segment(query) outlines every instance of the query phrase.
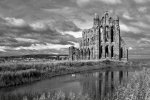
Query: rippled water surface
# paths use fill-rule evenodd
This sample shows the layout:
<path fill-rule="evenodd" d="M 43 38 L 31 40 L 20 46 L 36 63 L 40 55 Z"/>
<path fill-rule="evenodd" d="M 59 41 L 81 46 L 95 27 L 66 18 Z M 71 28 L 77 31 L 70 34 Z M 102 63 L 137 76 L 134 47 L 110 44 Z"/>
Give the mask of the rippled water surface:
<path fill-rule="evenodd" d="M 5 89 L 1 89 L 0 92 L 0 100 L 72 100 L 105 100 L 112 99 L 117 91 L 116 90 L 117 87 L 120 86 L 126 86 L 126 83 L 127 85 L 129 79 L 135 74 L 140 73 L 141 70 L 137 69 L 131 69 L 133 70 L 124 68 L 122 69 L 112 69 L 102 70 L 90 72 L 74 74 L 65 75 L 63 76 L 59 76 L 49 79 L 41 81 L 26 85 L 17 87 L 13 87 Z"/>

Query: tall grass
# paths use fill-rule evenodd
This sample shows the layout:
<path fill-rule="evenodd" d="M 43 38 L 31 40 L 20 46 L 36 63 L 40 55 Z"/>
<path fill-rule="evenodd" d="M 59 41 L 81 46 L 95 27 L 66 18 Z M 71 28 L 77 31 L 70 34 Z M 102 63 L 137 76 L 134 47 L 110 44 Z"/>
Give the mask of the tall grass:
<path fill-rule="evenodd" d="M 49 77 L 53 77 L 53 76 L 65 74 L 70 73 L 79 72 L 87 70 L 103 68 L 108 67 L 114 67 L 119 66 L 117 67 L 124 66 L 129 67 L 129 64 L 127 63 L 118 62 L 106 61 L 90 61 L 86 60 L 88 61 L 66 61 L 48 62 L 39 62 L 33 63 L 29 62 L 9 63 L 1 63 L 0 66 L 0 87 L 13 86 L 22 84 L 27 83 L 33 82 L 34 81 L 43 79 Z"/>
<path fill-rule="evenodd" d="M 9 93 L 5 94 L 1 94 L 0 96 L 0 100 L 13 100 L 11 99 L 16 100 L 94 100 L 92 99 L 87 95 L 82 95 L 82 93 L 79 93 L 77 94 L 73 92 L 71 92 L 68 94 L 67 94 L 64 92 L 60 90 L 53 90 L 55 91 L 46 92 L 40 93 L 42 94 L 38 93 L 32 93 L 34 94 L 27 93 L 23 94 L 19 93 L 21 94 L 11 94 Z"/>
<path fill-rule="evenodd" d="M 127 85 L 126 86 L 122 85 L 118 86 L 116 89 L 116 90 L 113 100 L 150 100 L 150 69 L 144 69 L 143 71 L 139 72 L 137 72 L 131 77 L 130 78 L 128 81 Z"/>

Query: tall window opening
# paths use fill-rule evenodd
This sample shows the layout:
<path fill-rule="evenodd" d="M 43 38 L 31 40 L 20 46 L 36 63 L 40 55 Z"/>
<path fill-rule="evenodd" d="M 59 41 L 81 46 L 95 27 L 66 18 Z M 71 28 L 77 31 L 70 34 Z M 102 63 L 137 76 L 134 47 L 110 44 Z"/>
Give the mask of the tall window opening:
<path fill-rule="evenodd" d="M 114 37 L 113 26 L 111 28 L 111 42 L 114 42 Z"/>
<path fill-rule="evenodd" d="M 114 55 L 114 47 L 112 45 L 111 50 L 111 59 Z"/>
<path fill-rule="evenodd" d="M 105 57 L 109 57 L 109 53 L 108 44 L 105 48 Z"/>

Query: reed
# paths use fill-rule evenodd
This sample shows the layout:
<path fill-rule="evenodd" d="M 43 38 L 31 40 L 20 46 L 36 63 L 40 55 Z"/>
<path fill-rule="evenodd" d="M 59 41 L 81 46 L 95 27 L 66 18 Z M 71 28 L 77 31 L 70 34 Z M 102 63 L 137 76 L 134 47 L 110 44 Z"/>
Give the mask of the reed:
<path fill-rule="evenodd" d="M 65 61 L 47 62 L 36 62 L 32 63 L 30 62 L 8 63 L 1 63 L 0 66 L 0 87 L 14 86 L 19 85 L 26 83 L 30 83 L 39 80 L 51 77 L 58 75 L 66 74 L 71 73 L 79 72 L 96 69 L 111 67 L 116 67 L 125 66 L 129 67 L 129 65 L 128 63 L 116 62 L 106 60 L 104 61 L 92 61 L 86 60 L 84 61 Z"/>
<path fill-rule="evenodd" d="M 126 86 L 122 85 L 118 86 L 116 89 L 115 95 L 114 96 L 114 100 L 150 100 L 150 69 L 146 69 L 148 68 L 144 69 L 144 70 L 140 72 L 136 72 L 132 77 L 131 76 Z"/>

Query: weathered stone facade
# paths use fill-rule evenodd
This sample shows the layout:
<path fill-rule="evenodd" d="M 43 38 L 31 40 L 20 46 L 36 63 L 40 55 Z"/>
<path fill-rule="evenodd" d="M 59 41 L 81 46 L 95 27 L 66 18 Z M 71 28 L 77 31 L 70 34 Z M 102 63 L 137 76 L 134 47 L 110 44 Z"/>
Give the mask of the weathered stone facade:
<path fill-rule="evenodd" d="M 125 43 L 121 37 L 120 34 L 119 18 L 117 17 L 114 18 L 110 17 L 108 12 L 105 12 L 104 16 L 100 19 L 98 15 L 96 13 L 93 20 L 93 26 L 92 28 L 83 30 L 82 34 L 82 38 L 80 42 L 80 47 L 78 48 L 73 47 L 69 47 L 69 59 L 72 60 L 85 60 L 98 59 L 123 60 L 128 60 L 128 50 Z"/>

